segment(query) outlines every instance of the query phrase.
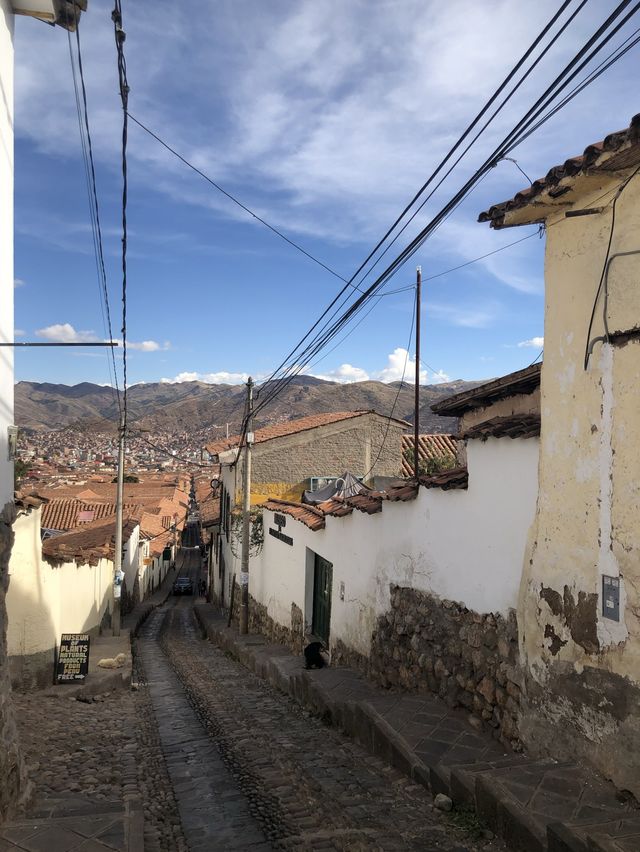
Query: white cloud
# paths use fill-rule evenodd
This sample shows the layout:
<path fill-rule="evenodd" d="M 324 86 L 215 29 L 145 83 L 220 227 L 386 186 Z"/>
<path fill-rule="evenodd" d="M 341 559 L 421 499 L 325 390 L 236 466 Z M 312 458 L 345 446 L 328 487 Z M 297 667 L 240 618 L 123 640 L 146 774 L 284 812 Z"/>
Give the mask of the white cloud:
<path fill-rule="evenodd" d="M 14 288 L 18 288 L 24 286 L 26 282 L 22 279 L 18 278 L 14 278 Z"/>
<path fill-rule="evenodd" d="M 439 370 L 431 375 L 431 383 L 436 384 L 444 383 L 452 381 L 451 377 L 442 370 Z"/>
<path fill-rule="evenodd" d="M 97 342 L 98 338 L 93 331 L 77 331 L 70 323 L 64 323 L 60 324 L 54 324 L 47 327 L 36 330 L 36 335 L 50 342 L 65 343 Z"/>
<path fill-rule="evenodd" d="M 307 373 L 310 375 L 328 381 L 343 383 L 361 382 L 369 380 L 369 375 L 365 369 L 346 363 L 335 369 L 323 374 L 315 373 Z"/>
<path fill-rule="evenodd" d="M 249 373 L 231 372 L 223 371 L 212 373 L 201 373 L 194 371 L 183 371 L 173 378 L 161 378 L 159 382 L 168 384 L 198 381 L 209 384 L 238 384 L 245 383 L 249 377 Z"/>
<path fill-rule="evenodd" d="M 127 348 L 140 351 L 146 352 L 165 351 L 171 348 L 168 341 L 162 344 L 152 340 L 147 340 L 140 342 L 135 342 L 127 341 Z M 122 345 L 121 341 L 118 342 Z"/>
<path fill-rule="evenodd" d="M 448 305 L 444 304 L 430 303 L 427 308 L 428 313 L 433 315 L 437 318 L 451 325 L 467 328 L 485 328 L 493 324 L 496 318 L 495 311 L 484 308 L 475 309 L 473 308 L 467 308 L 457 305 Z"/>
<path fill-rule="evenodd" d="M 388 383 L 402 380 L 404 375 L 404 380 L 412 384 L 415 377 L 415 359 L 410 356 L 405 348 L 398 346 L 388 357 L 387 366 L 382 370 L 372 374 L 373 378 L 384 383 Z M 426 384 L 428 380 L 428 374 L 427 370 L 420 370 L 420 384 Z"/>
<path fill-rule="evenodd" d="M 15 330 L 14 328 L 14 337 L 16 338 L 25 336 L 26 332 L 24 330 L 16 328 Z"/>
<path fill-rule="evenodd" d="M 532 348 L 539 349 L 543 348 L 544 344 L 544 337 L 540 336 L 541 337 L 534 337 L 528 340 L 522 341 L 516 345 L 520 348 Z"/>
<path fill-rule="evenodd" d="M 92 330 L 78 331 L 69 323 L 60 323 L 36 330 L 36 335 L 50 342 L 65 343 L 85 343 L 108 342 L 100 339 Z M 137 342 L 127 340 L 127 349 L 148 352 L 152 352 L 170 349 L 170 345 L 168 341 L 162 344 L 152 340 Z M 123 340 L 113 339 L 121 349 Z"/>

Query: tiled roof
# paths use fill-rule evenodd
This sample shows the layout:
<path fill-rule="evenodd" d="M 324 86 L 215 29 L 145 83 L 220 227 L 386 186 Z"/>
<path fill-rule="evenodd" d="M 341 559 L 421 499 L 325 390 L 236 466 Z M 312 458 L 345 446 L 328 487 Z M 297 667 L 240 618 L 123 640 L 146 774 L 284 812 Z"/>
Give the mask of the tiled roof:
<path fill-rule="evenodd" d="M 325 528 L 325 522 L 324 513 L 316 507 L 310 505 L 278 500 L 274 498 L 264 503 L 263 507 L 271 511 L 285 514 L 301 522 L 314 531 Z"/>
<path fill-rule="evenodd" d="M 572 179 L 583 173 L 613 172 L 636 166 L 640 161 L 640 113 L 632 118 L 629 128 L 609 134 L 604 140 L 590 145 L 585 149 L 582 155 L 573 157 L 549 170 L 545 177 L 537 180 L 529 187 L 517 193 L 513 198 L 493 206 L 479 215 L 478 222 L 491 222 L 491 227 L 500 228 L 504 226 L 505 213 L 519 209 L 539 200 L 543 193 L 547 193 L 551 198 L 558 197 L 571 189 L 568 179 Z M 565 180 L 563 186 L 558 185 Z"/>
<path fill-rule="evenodd" d="M 41 517 L 41 525 L 42 529 L 63 530 L 70 530 L 79 525 L 83 525 L 115 514 L 115 504 L 110 502 L 101 502 L 89 503 L 83 500 L 65 499 L 54 499 L 43 505 Z M 140 507 L 134 504 L 125 504 L 125 510 L 132 512 L 138 511 Z"/>
<path fill-rule="evenodd" d="M 421 476 L 419 479 L 420 485 L 429 488 L 439 488 L 443 490 L 462 489 L 467 489 L 468 485 L 468 471 L 466 467 L 460 467 L 430 476 Z"/>
<path fill-rule="evenodd" d="M 540 433 L 541 421 L 540 415 L 534 414 L 519 414 L 515 415 L 495 417 L 471 427 L 461 434 L 461 438 L 478 438 L 485 439 L 489 437 L 497 437 L 523 438 L 538 437 Z"/>
<path fill-rule="evenodd" d="M 334 412 L 312 415 L 271 425 L 255 431 L 254 436 L 254 443 L 260 443 L 277 438 L 295 434 L 322 426 L 371 414 L 381 417 L 377 412 L 370 410 Z M 226 439 L 221 439 L 208 445 L 205 449 L 212 455 L 216 455 L 222 452 L 238 447 L 242 436 L 237 435 Z M 405 426 L 409 425 L 403 421 L 392 418 L 396 423 Z"/>
<path fill-rule="evenodd" d="M 210 496 L 199 504 L 201 524 L 204 528 L 219 523 L 220 517 L 220 496 Z"/>
<path fill-rule="evenodd" d="M 423 467 L 429 459 L 442 460 L 456 457 L 457 450 L 456 439 L 453 435 L 445 434 L 424 434 L 418 436 L 418 461 Z M 406 455 L 413 456 L 414 435 L 402 435 L 402 474 L 407 477 L 411 477 L 414 473 L 414 467 L 404 455 L 407 450 L 412 451 Z"/>
<path fill-rule="evenodd" d="M 526 368 L 487 382 L 472 389 L 449 397 L 431 406 L 432 410 L 438 415 L 451 416 L 460 416 L 471 410 L 484 407 L 493 402 L 518 394 L 530 394 L 540 385 L 541 363 L 536 363 Z"/>
<path fill-rule="evenodd" d="M 262 504 L 263 508 L 288 515 L 299 521 L 313 531 L 324 529 L 326 516 L 343 517 L 352 514 L 355 509 L 370 515 L 382 511 L 383 501 L 388 500 L 393 502 L 414 500 L 419 490 L 414 482 L 408 481 L 400 481 L 391 486 L 384 492 L 373 492 L 346 498 L 338 497 L 331 498 L 316 506 L 273 498 Z"/>
<path fill-rule="evenodd" d="M 45 540 L 42 545 L 43 555 L 47 558 L 57 561 L 75 561 L 81 564 L 95 564 L 101 558 L 113 559 L 115 540 L 115 515 L 111 517 L 87 524 L 80 528 Z M 137 525 L 137 520 L 127 517 L 123 523 L 123 542 L 127 541 Z"/>

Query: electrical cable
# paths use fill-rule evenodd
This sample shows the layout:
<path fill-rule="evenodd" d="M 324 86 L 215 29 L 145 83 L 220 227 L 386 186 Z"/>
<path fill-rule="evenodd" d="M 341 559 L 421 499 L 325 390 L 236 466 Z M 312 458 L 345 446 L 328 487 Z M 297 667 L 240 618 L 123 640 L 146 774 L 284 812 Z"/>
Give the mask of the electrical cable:
<path fill-rule="evenodd" d="M 349 285 L 348 280 L 304 248 L 255 212 L 183 156 L 153 131 L 129 112 L 129 118 L 173 155 L 205 180 L 218 191 L 292 247 L 335 277 Z"/>
<path fill-rule="evenodd" d="M 606 301 L 603 310 L 603 317 L 605 332 L 604 337 L 593 339 L 590 338 L 598 302 L 602 291 L 609 260 L 615 227 L 616 215 L 616 206 L 620 197 L 630 182 L 640 171 L 640 166 L 638 166 L 620 185 L 612 202 L 612 213 L 609 234 L 605 256 L 599 281 L 594 300 L 587 332 L 587 338 L 585 347 L 584 364 L 584 370 L 587 370 L 593 346 L 599 339 L 605 342 L 609 342 L 609 333 L 606 314 Z"/>
<path fill-rule="evenodd" d="M 128 434 L 137 440 L 141 441 L 158 451 L 171 458 L 193 466 L 210 470 L 212 465 L 207 465 L 187 459 L 176 454 L 152 442 L 138 434 L 137 435 L 135 430 L 129 430 Z"/>
<path fill-rule="evenodd" d="M 525 115 L 501 144 L 454 197 L 400 255 L 360 298 L 367 298 L 410 257 L 451 210 L 460 203 L 480 177 L 490 169 L 524 138 L 527 128 L 527 122 L 533 121 L 539 117 L 547 106 L 593 58 L 615 34 L 640 8 L 640 4 L 636 4 L 631 11 L 611 32 L 607 32 L 613 22 L 629 4 L 629 0 L 624 0 L 612 14 L 598 29 Z M 359 300 L 346 313 L 341 321 L 348 319 Z M 297 362 L 304 364 L 305 359 L 298 355 Z M 579 61 L 587 54 L 585 61 Z M 596 47 L 588 54 L 595 43 Z M 602 40 L 597 44 L 602 35 Z"/>
<path fill-rule="evenodd" d="M 113 340 L 108 289 L 103 247 L 92 142 L 89 123 L 87 98 L 83 68 L 78 21 L 76 35 L 78 62 L 78 75 L 74 61 L 70 31 L 67 32 L 69 53 L 78 119 L 79 133 L 87 188 L 92 235 L 102 318 L 104 331 L 109 341 Z M 111 346 L 107 360 L 110 382 L 114 399 L 120 412 L 121 404 L 114 350 Z M 82 102 L 81 107 L 80 90 L 78 83 L 78 76 L 81 84 Z"/>
<path fill-rule="evenodd" d="M 569 5 L 570 0 L 566 0 L 518 62 L 499 87 L 447 154 L 428 179 L 404 209 L 374 248 L 360 265 L 349 281 L 353 281 L 399 223 L 403 217 L 431 183 L 486 112 L 511 80 Z M 342 288 L 320 317 L 307 333 L 275 370 L 270 378 L 274 377 L 297 351 L 308 336 L 316 329 L 318 325 L 341 297 L 347 288 Z M 372 270 L 382 258 L 421 209 L 425 202 L 423 203 L 385 249 L 377 260 L 362 277 L 361 282 Z M 581 9 L 587 0 L 583 1 L 563 28 L 553 39 L 552 44 Z M 503 102 L 480 133 L 482 133 L 515 91 L 515 88 Z M 470 146 L 468 146 L 462 156 L 466 154 Z M 477 135 L 471 144 L 475 143 Z M 450 174 L 451 168 L 445 177 Z M 460 157 L 454 166 L 459 162 Z M 526 76 L 518 85 L 522 83 Z"/>
<path fill-rule="evenodd" d="M 544 94 L 525 115 L 502 143 L 468 181 L 456 195 L 412 242 L 385 272 L 374 283 L 363 295 L 367 298 L 376 288 L 380 287 L 384 280 L 395 272 L 397 267 L 408 260 L 422 244 L 426 238 L 430 235 L 464 198 L 475 184 L 509 152 L 510 148 L 517 144 L 517 133 L 526 127 L 526 123 L 538 117 L 541 104 L 543 110 L 549 99 L 553 100 L 561 89 L 555 91 L 561 82 L 564 87 L 582 69 L 615 33 L 619 27 L 609 34 L 606 38 L 575 72 L 568 80 L 562 83 L 563 79 L 607 29 L 615 19 L 624 10 L 631 0 L 624 0 L 615 11 L 596 32 L 547 89 Z M 444 176 L 434 190 L 413 214 L 409 222 L 413 219 L 438 187 L 464 155 L 466 150 Z M 298 353 L 296 361 L 304 363 L 305 358 Z M 291 356 L 290 354 L 275 372 L 279 371 Z M 302 344 L 299 343 L 294 351 L 295 354 Z M 578 10 L 573 14 L 573 18 L 584 4 L 581 4 Z M 405 229 L 409 223 L 405 223 L 400 233 Z M 310 331 L 318 325 L 317 321 Z M 623 22 L 623 25 L 628 19 L 628 15 Z M 567 27 L 565 23 L 561 32 Z M 335 304 L 335 299 L 329 309 Z M 392 243 L 398 238 L 397 234 Z M 350 313 L 351 309 L 348 310 L 347 317 Z M 637 8 L 632 11 L 633 15 Z M 389 245 L 383 254 L 388 250 Z M 475 140 L 469 144 L 474 144 Z"/>

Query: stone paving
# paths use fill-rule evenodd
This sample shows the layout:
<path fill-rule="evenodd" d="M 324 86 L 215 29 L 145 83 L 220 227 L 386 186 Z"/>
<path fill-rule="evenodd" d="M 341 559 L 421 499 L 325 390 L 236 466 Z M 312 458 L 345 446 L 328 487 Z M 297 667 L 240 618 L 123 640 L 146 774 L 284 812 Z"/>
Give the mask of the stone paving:
<path fill-rule="evenodd" d="M 0 852 L 55 852 L 117 850 L 124 852 L 143 852 L 143 806 L 153 829 L 156 799 L 162 803 L 162 822 L 168 820 L 170 833 L 179 823 L 176 810 L 170 807 L 171 787 L 169 781 L 162 785 L 163 757 L 153 737 L 154 721 L 145 704 L 146 694 L 123 688 L 121 669 L 114 673 L 91 670 L 86 687 L 58 687 L 39 692 L 14 693 L 12 697 L 22 746 L 35 792 L 26 814 L 0 827 Z M 130 653 L 128 626 L 135 627 L 137 621 L 165 599 L 172 580 L 171 574 L 161 590 L 124 619 L 121 636 L 102 643 L 113 652 Z M 153 781 L 153 789 L 149 788 L 148 778 Z"/>
<path fill-rule="evenodd" d="M 621 794 L 596 773 L 578 764 L 534 759 L 508 752 L 488 735 L 471 728 L 464 713 L 452 710 L 434 696 L 382 691 L 345 666 L 305 672 L 300 659 L 259 635 L 241 637 L 209 606 L 196 606 L 197 617 L 212 641 L 242 661 L 245 665 L 330 723 L 352 736 L 356 741 L 435 793 L 448 794 L 459 808 L 473 808 L 484 823 L 504 839 L 511 849 L 527 852 L 640 852 L 640 811 L 634 798 Z"/>
<path fill-rule="evenodd" d="M 492 833 L 473 823 L 474 836 L 457 828 L 448 816 L 435 809 L 428 791 L 322 722 L 218 649 L 198 639 L 191 608 L 183 600 L 156 611 L 142 632 L 138 648 L 149 674 L 148 688 L 158 707 L 171 707 L 170 721 L 164 726 L 160 721 L 160 734 L 176 794 L 188 849 L 226 849 L 365 850 L 422 850 L 426 852 L 472 852 L 504 849 Z M 160 658 L 153 637 L 159 634 L 165 661 Z M 214 845 L 222 833 L 225 842 Z M 219 759 L 210 751 L 214 745 Z"/>

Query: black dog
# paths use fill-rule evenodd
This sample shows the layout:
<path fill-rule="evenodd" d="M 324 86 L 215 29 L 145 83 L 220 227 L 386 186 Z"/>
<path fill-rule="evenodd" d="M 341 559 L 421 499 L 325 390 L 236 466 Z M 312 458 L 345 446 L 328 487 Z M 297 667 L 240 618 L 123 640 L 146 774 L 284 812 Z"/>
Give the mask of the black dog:
<path fill-rule="evenodd" d="M 321 642 L 314 641 L 308 644 L 304 649 L 305 665 L 305 669 L 319 668 L 318 669 L 325 667 L 326 662 L 321 653 L 322 646 Z"/>

